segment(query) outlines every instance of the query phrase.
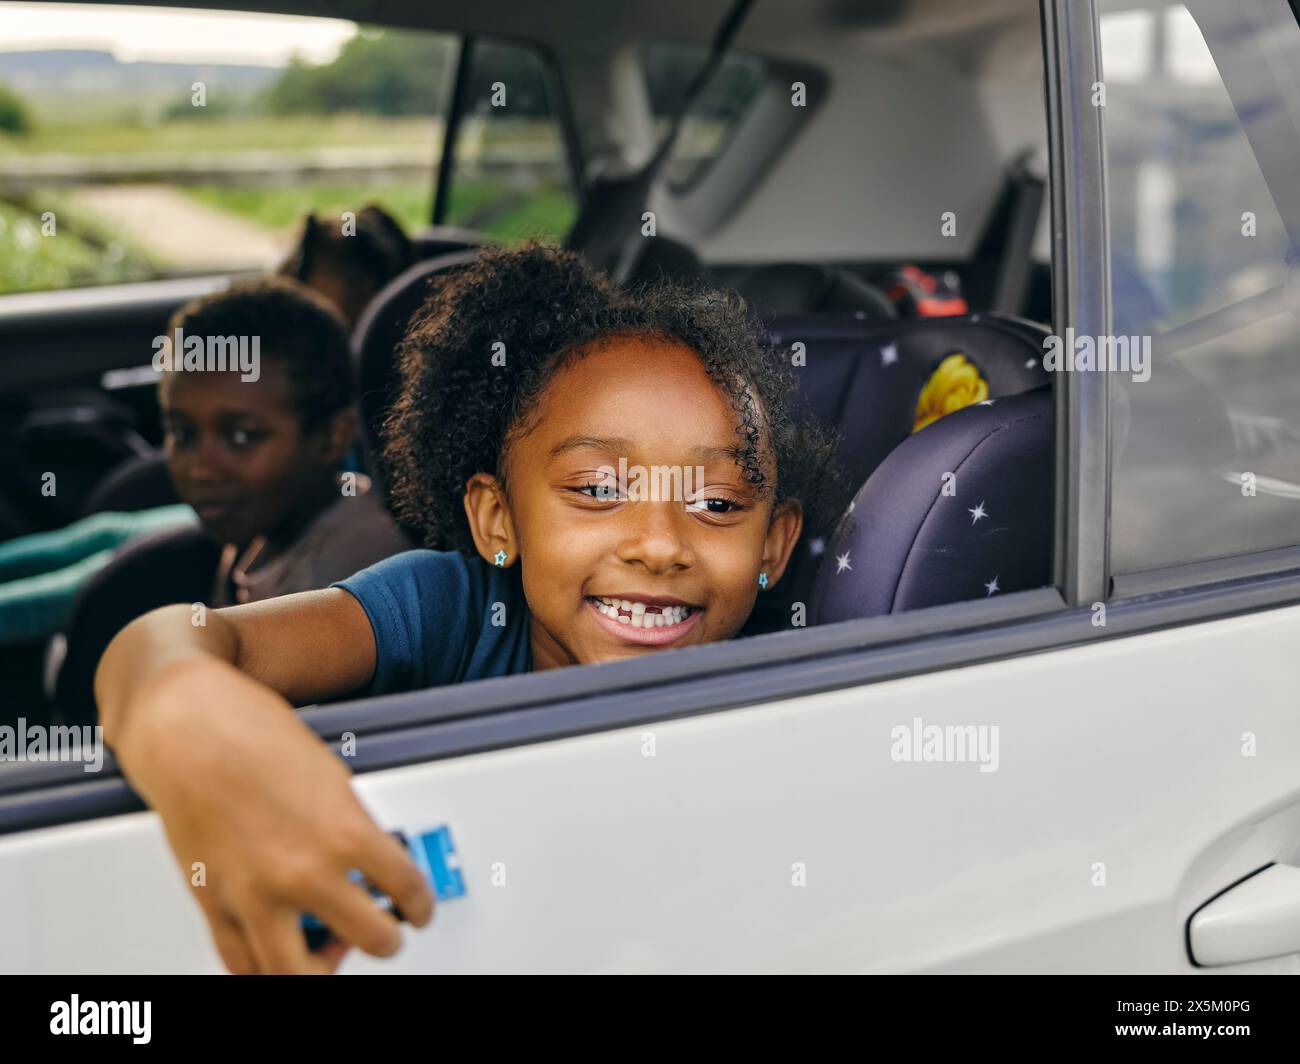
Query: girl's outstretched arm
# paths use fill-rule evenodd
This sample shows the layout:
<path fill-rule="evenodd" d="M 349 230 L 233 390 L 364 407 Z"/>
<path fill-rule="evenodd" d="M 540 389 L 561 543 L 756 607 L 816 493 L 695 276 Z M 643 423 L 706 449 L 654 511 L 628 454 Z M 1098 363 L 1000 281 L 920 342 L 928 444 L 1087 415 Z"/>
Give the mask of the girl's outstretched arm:
<path fill-rule="evenodd" d="M 369 817 L 351 789 L 349 771 L 294 714 L 292 706 L 353 691 L 368 682 L 375 666 L 375 643 L 365 611 L 345 590 L 328 589 L 207 613 L 205 625 L 194 626 L 189 605 L 166 607 L 135 620 L 113 640 L 100 663 L 95 686 L 105 737 L 134 787 L 160 815 L 177 860 L 208 920 L 218 950 L 231 971 L 327 972 L 335 969 L 348 943 L 380 957 L 390 955 L 400 946 L 400 931 L 394 918 L 376 908 L 366 891 L 346 878 L 356 868 L 393 899 L 411 922 L 422 927 L 432 917 L 432 894 L 401 846 Z M 340 943 L 314 955 L 307 950 L 298 921 L 307 910 L 331 926 Z"/>

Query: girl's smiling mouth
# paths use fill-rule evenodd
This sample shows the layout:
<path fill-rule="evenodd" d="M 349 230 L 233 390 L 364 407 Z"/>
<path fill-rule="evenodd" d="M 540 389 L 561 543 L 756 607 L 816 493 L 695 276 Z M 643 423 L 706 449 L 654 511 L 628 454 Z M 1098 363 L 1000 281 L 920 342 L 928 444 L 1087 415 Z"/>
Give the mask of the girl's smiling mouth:
<path fill-rule="evenodd" d="M 664 645 L 677 641 L 694 627 L 703 611 L 702 607 L 692 606 L 673 599 L 588 596 L 584 600 L 594 612 L 598 623 L 624 642 L 642 645 Z"/>

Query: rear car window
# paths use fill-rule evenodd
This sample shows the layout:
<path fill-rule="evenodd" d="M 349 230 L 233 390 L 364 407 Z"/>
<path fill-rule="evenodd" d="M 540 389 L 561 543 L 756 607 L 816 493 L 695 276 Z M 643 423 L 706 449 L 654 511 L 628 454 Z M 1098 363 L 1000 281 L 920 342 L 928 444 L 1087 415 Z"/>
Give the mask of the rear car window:
<path fill-rule="evenodd" d="M 765 66 L 758 57 L 729 52 L 685 117 L 674 149 L 666 164 L 665 172 L 670 188 L 683 191 L 700 178 L 725 149 L 740 122 L 758 97 L 765 78 Z M 682 102 L 683 93 L 709 57 L 707 49 L 663 43 L 653 43 L 641 47 L 640 59 L 658 137 L 665 135 Z"/>
<path fill-rule="evenodd" d="M 7 4 L 0 7 L 0 247 L 0 294 L 268 268 L 288 248 L 306 211 L 337 216 L 375 202 L 388 210 L 410 231 L 428 223 L 459 41 L 453 35 L 373 28 L 343 20 L 149 8 L 105 8 L 100 5 Z"/>

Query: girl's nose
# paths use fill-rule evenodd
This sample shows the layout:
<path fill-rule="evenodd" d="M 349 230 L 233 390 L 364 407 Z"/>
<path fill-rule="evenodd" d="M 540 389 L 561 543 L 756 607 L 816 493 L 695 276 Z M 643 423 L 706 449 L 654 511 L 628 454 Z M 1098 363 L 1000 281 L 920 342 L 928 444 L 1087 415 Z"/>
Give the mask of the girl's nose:
<path fill-rule="evenodd" d="M 617 553 L 621 561 L 643 564 L 650 572 L 659 573 L 689 567 L 694 564 L 693 552 L 680 522 L 687 517 L 680 502 L 641 501 L 627 505 L 628 524 Z"/>

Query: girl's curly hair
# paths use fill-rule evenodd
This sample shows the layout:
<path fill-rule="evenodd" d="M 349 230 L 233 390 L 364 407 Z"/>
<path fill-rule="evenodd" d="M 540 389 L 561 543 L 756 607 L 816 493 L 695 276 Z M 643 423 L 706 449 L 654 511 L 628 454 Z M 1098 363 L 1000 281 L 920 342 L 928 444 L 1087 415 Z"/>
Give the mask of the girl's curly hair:
<path fill-rule="evenodd" d="M 834 453 L 835 435 L 803 409 L 792 370 L 783 355 L 765 344 L 760 328 L 738 296 L 704 288 L 662 283 L 626 292 L 592 270 L 577 255 L 534 243 L 517 249 L 488 248 L 471 264 L 436 282 L 400 347 L 402 389 L 384 425 L 384 466 L 393 502 L 403 523 L 434 549 L 474 550 L 461 501 L 469 478 L 480 471 L 502 476 L 507 442 L 529 427 L 529 417 L 546 385 L 564 360 L 610 337 L 641 336 L 675 340 L 692 349 L 737 414 L 737 460 L 749 482 L 775 502 L 798 499 L 810 526 L 829 527 L 847 497 Z M 776 482 L 769 485 L 764 458 L 775 456 Z"/>

